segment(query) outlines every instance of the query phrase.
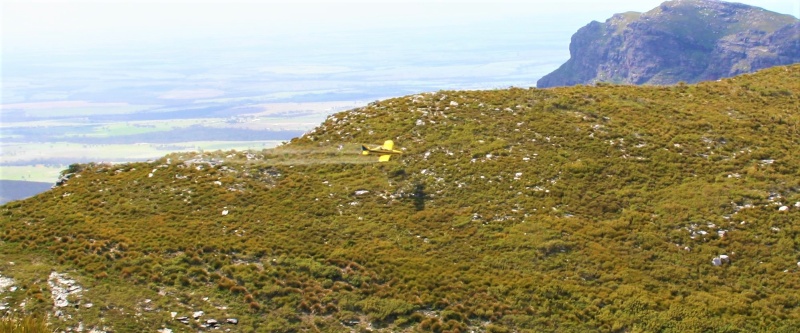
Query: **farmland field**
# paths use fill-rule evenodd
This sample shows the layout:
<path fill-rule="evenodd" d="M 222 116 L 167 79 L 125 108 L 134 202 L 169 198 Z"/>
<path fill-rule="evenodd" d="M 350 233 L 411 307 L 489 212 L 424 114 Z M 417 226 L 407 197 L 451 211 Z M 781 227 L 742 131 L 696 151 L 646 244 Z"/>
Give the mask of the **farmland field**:
<path fill-rule="evenodd" d="M 258 150 L 274 147 L 299 135 L 322 122 L 329 113 L 358 106 L 362 102 L 342 101 L 304 103 L 264 103 L 236 109 L 239 113 L 226 117 L 115 121 L 111 120 L 97 120 L 98 114 L 85 114 L 77 119 L 72 117 L 77 115 L 70 110 L 68 120 L 36 119 L 14 122 L 4 122 L 1 126 L 3 139 L 0 145 L 3 159 L 0 165 L 0 180 L 19 180 L 45 182 L 55 182 L 61 170 L 73 163 L 104 162 L 132 162 L 158 158 L 172 152 L 228 150 Z"/>

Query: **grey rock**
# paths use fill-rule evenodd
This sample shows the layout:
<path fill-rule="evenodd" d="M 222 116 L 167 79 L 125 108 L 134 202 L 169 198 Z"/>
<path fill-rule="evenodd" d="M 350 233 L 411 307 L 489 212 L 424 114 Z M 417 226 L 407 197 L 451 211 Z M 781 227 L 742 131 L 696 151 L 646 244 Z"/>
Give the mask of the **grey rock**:
<path fill-rule="evenodd" d="M 730 257 L 727 255 L 721 255 L 714 257 L 712 260 L 712 264 L 715 266 L 720 266 L 727 263 L 730 263 Z"/>
<path fill-rule="evenodd" d="M 346 320 L 342 321 L 342 324 L 346 326 L 355 326 L 359 324 L 360 322 L 360 321 L 356 319 L 352 319 L 350 320 Z"/>

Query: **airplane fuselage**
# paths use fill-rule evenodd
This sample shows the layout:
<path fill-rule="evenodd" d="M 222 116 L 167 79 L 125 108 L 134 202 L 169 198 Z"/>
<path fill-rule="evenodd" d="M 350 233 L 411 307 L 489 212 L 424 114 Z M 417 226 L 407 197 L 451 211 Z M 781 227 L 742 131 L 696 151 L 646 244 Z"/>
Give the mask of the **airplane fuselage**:
<path fill-rule="evenodd" d="M 378 146 L 374 148 L 370 148 L 362 144 L 362 155 L 368 155 L 372 153 L 380 155 L 379 162 L 385 162 L 389 161 L 392 155 L 399 155 L 403 153 L 402 151 L 393 149 L 394 144 L 392 140 L 387 140 L 383 146 Z"/>

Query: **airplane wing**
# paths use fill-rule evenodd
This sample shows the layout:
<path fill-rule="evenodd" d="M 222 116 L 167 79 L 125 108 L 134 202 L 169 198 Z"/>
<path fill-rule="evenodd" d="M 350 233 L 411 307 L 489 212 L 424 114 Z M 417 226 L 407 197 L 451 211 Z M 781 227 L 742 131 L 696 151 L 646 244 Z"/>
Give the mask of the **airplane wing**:
<path fill-rule="evenodd" d="M 379 146 L 374 148 L 370 148 L 362 144 L 362 155 L 368 155 L 372 153 L 380 154 L 379 158 L 379 162 L 388 162 L 393 154 L 402 154 L 401 151 L 394 150 L 394 144 L 392 140 L 386 140 L 383 145 L 384 146 Z"/>

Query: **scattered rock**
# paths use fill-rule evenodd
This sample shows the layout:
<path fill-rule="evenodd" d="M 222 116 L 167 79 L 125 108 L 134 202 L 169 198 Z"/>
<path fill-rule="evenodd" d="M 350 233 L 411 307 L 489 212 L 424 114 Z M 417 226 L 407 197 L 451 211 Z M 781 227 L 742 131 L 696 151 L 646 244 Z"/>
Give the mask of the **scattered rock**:
<path fill-rule="evenodd" d="M 194 319 L 198 319 L 205 314 L 204 313 L 203 311 L 197 311 L 193 313 L 192 316 Z"/>
<path fill-rule="evenodd" d="M 223 210 L 222 213 L 223 217 L 224 216 L 228 215 L 229 211 L 227 210 Z"/>
<path fill-rule="evenodd" d="M 239 321 L 235 318 L 229 318 L 225 321 L 229 324 L 237 325 Z M 800 262 L 798 264 L 800 267 Z"/>
<path fill-rule="evenodd" d="M 787 206 L 780 206 L 778 210 L 782 212 L 787 211 L 788 211 L 789 207 Z"/>
<path fill-rule="evenodd" d="M 13 289 L 13 286 L 15 283 L 14 279 L 0 276 L 0 292 L 4 291 L 7 288 L 12 287 Z M 15 290 L 11 290 L 9 291 L 13 291 Z"/>
<path fill-rule="evenodd" d="M 346 320 L 342 321 L 342 324 L 346 326 L 355 326 L 359 324 L 360 322 L 360 321 L 356 319 L 351 319 L 353 320 Z"/>
<path fill-rule="evenodd" d="M 75 175 L 74 173 L 69 173 L 61 176 L 59 178 L 56 182 L 54 187 L 61 186 L 65 185 L 67 181 Z M 121 172 L 119 169 L 118 172 Z"/>
<path fill-rule="evenodd" d="M 720 255 L 718 256 L 713 258 L 712 260 L 712 264 L 715 266 L 720 266 L 726 263 L 730 263 L 730 257 L 727 255 Z"/>
<path fill-rule="evenodd" d="M 77 294 L 78 299 L 80 296 L 80 292 L 83 289 L 73 280 L 68 278 L 66 274 L 60 274 L 54 271 L 52 271 L 48 279 L 48 284 L 50 288 L 53 301 L 55 307 L 64 307 L 69 306 L 68 295 L 73 294 Z"/>

